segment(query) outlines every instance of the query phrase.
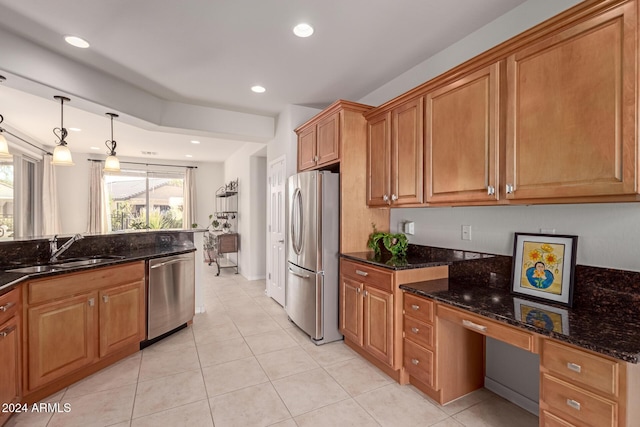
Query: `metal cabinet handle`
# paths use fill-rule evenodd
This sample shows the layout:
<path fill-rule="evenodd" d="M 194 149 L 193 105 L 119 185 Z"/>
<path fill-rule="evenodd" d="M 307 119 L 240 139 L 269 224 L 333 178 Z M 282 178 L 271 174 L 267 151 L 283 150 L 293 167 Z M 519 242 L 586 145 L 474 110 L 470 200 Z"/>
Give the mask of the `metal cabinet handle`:
<path fill-rule="evenodd" d="M 94 298 L 90 298 L 88 301 L 88 305 L 91 307 L 93 307 L 95 303 L 95 299 Z"/>
<path fill-rule="evenodd" d="M 580 411 L 581 407 L 581 403 L 572 399 L 567 399 L 566 402 L 567 406 L 568 406 L 576 410 Z"/>
<path fill-rule="evenodd" d="M 389 200 L 389 198 L 387 194 L 384 194 L 382 198 L 384 200 L 382 201 L 388 202 Z"/>
<path fill-rule="evenodd" d="M 17 328 L 15 327 L 17 326 L 13 325 L 9 327 L 4 329 L 5 330 L 0 331 L 0 338 L 4 338 L 7 336 Z"/>
<path fill-rule="evenodd" d="M 356 274 L 361 275 L 359 276 L 364 276 L 364 277 L 368 276 L 369 273 L 364 271 L 358 270 L 356 270 Z"/>
<path fill-rule="evenodd" d="M 577 373 L 581 373 L 581 365 L 576 364 L 568 361 L 567 366 L 568 369 Z"/>
<path fill-rule="evenodd" d="M 417 359 L 412 359 L 411 362 L 414 365 L 418 365 L 420 361 Z"/>
<path fill-rule="evenodd" d="M 368 296 L 368 290 L 367 292 L 365 289 L 364 294 L 365 297 Z"/>
<path fill-rule="evenodd" d="M 514 186 L 511 184 L 506 184 L 505 189 L 507 194 L 512 194 L 514 191 Z"/>
<path fill-rule="evenodd" d="M 303 275 L 296 272 L 289 267 L 288 269 L 290 273 L 291 273 L 296 276 L 301 278 L 306 279 L 310 278 L 310 275 Z"/>
<path fill-rule="evenodd" d="M 313 159 L 317 164 L 318 158 L 317 154 L 316 157 L 315 155 Z"/>
<path fill-rule="evenodd" d="M 103 295 L 103 297 L 102 298 L 104 303 L 106 303 L 110 300 L 109 299 L 108 295 Z"/>
<path fill-rule="evenodd" d="M 487 194 L 490 196 L 495 194 L 495 187 L 490 185 L 490 186 L 487 187 Z"/>
<path fill-rule="evenodd" d="M 487 326 L 477 324 L 468 320 L 462 320 L 462 322 L 463 326 L 481 331 L 486 332 L 487 328 Z"/>
<path fill-rule="evenodd" d="M 413 327 L 412 326 L 411 331 L 416 334 L 419 332 L 419 328 L 415 327 Z"/>
<path fill-rule="evenodd" d="M 356 293 L 359 294 L 360 294 L 361 290 L 360 288 L 356 288 Z"/>
<path fill-rule="evenodd" d="M 169 265 L 180 262 L 188 261 L 188 259 L 184 258 L 180 258 L 182 259 L 176 259 L 160 263 L 161 264 L 156 264 L 150 267 L 152 269 L 159 268 L 164 266 Z"/>
<path fill-rule="evenodd" d="M 398 200 L 398 196 L 394 194 L 392 194 L 391 199 L 392 203 L 393 202 Z"/>
<path fill-rule="evenodd" d="M 7 304 L 0 306 L 0 312 L 5 312 L 10 308 L 16 304 L 12 302 L 8 302 Z"/>
<path fill-rule="evenodd" d="M 416 311 L 420 309 L 420 306 L 415 304 L 412 304 L 411 307 L 414 311 Z"/>

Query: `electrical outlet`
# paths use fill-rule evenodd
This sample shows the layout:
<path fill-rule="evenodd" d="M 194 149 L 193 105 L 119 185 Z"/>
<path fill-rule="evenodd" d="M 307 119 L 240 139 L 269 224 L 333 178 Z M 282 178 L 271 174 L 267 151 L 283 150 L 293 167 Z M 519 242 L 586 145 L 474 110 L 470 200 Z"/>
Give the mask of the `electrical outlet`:
<path fill-rule="evenodd" d="M 414 235 L 415 233 L 415 222 L 411 221 L 407 221 L 403 223 L 404 227 L 404 233 L 410 235 Z"/>
<path fill-rule="evenodd" d="M 472 236 L 471 235 L 472 229 L 471 225 L 462 225 L 461 228 L 461 239 L 463 240 L 467 240 L 471 241 L 472 240 Z"/>

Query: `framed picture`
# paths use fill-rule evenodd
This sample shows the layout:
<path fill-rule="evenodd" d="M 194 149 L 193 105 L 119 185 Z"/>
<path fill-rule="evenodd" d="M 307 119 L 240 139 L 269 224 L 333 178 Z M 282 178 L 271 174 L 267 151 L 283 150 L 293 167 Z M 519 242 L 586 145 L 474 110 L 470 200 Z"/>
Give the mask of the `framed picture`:
<path fill-rule="evenodd" d="M 530 297 L 556 302 L 571 307 L 572 299 L 577 242 L 578 236 L 515 233 L 514 240 L 513 271 L 512 292 L 526 295 Z"/>
<path fill-rule="evenodd" d="M 554 307 L 527 300 L 518 298 L 514 298 L 514 312 L 517 320 L 546 330 L 568 335 L 569 333 L 569 326 L 568 311 L 565 309 Z"/>

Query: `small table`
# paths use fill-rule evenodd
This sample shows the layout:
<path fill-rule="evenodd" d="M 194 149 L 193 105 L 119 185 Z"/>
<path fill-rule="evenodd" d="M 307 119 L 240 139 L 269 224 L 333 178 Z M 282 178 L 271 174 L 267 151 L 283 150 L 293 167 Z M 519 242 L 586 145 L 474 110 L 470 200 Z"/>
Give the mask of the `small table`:
<path fill-rule="evenodd" d="M 236 270 L 235 274 L 238 274 L 239 259 L 236 256 L 236 262 L 235 264 L 229 261 L 229 264 L 221 265 L 220 260 L 224 254 L 233 253 L 237 253 L 239 249 L 239 237 L 238 233 L 225 233 L 221 231 L 209 231 L 205 233 L 204 239 L 205 253 L 205 259 L 208 260 L 209 264 L 215 263 L 218 269 L 216 276 L 219 276 L 221 268 L 235 268 Z"/>

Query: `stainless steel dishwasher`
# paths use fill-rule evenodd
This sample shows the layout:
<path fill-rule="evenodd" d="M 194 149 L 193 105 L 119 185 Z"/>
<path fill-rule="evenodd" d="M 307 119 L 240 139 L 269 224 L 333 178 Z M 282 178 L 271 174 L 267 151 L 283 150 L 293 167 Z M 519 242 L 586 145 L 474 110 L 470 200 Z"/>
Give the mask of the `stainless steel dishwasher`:
<path fill-rule="evenodd" d="M 147 340 L 151 340 L 175 329 L 192 320 L 195 312 L 195 254 L 191 253 L 171 256 L 148 260 L 147 267 Z"/>

